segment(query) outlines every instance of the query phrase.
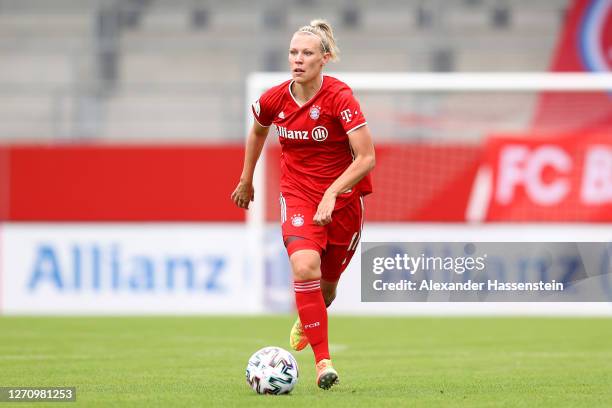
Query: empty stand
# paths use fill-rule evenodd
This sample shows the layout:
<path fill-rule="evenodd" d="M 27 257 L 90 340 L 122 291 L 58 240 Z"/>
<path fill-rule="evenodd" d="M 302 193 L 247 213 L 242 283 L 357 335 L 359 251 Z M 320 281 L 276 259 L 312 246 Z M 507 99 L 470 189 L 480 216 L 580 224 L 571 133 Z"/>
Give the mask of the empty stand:
<path fill-rule="evenodd" d="M 341 61 L 327 68 L 332 71 L 386 71 L 417 72 L 441 70 L 462 71 L 546 71 L 568 0 L 537 2 L 522 0 L 379 1 L 267 0 L 252 1 L 150 0 L 0 0 L 0 139 L 31 138 L 47 140 L 86 137 L 119 140 L 185 140 L 190 141 L 243 140 L 244 84 L 247 73 L 254 71 L 286 69 L 286 47 L 293 31 L 313 18 L 324 17 L 334 25 L 341 50 Z M 391 129 L 388 134 L 401 136 L 404 132 Z M 386 106 L 397 101 L 385 101 L 379 106 Z"/>

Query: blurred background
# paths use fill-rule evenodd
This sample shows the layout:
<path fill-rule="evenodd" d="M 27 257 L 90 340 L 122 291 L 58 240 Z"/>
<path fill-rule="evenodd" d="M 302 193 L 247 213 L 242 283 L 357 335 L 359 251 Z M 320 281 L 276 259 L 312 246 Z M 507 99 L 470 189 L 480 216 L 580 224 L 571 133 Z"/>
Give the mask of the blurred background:
<path fill-rule="evenodd" d="M 0 134 L 3 140 L 17 140 L 144 141 L 242 142 L 244 130 L 245 81 L 248 73 L 255 71 L 287 71 L 286 50 L 293 31 L 317 17 L 327 18 L 333 25 L 342 51 L 342 61 L 328 68 L 337 71 L 454 72 L 479 71 L 547 71 L 560 33 L 571 4 L 570 0 L 528 1 L 514 0 L 340 1 L 296 0 L 291 1 L 103 0 L 1 0 L 0 5 L 0 31 L 2 116 Z"/>
<path fill-rule="evenodd" d="M 267 143 L 264 181 L 257 186 L 265 220 L 263 230 L 228 200 L 241 172 L 245 132 L 250 124 L 248 80 L 253 72 L 287 72 L 286 49 L 294 31 L 314 18 L 324 18 L 333 24 L 342 59 L 327 70 L 339 73 L 397 73 L 412 75 L 435 73 L 461 82 L 465 73 L 497 73 L 496 85 L 487 90 L 410 90 L 355 90 L 376 141 L 378 163 L 374 173 L 375 194 L 368 198 L 363 240 L 398 241 L 422 240 L 611 241 L 612 232 L 612 101 L 609 88 L 575 90 L 503 90 L 515 77 L 505 73 L 608 73 L 612 64 L 612 2 L 608 0 L 381 0 L 377 1 L 251 0 L 0 0 L 0 314 L 262 313 L 292 310 L 290 275 L 278 228 L 278 146 L 272 131 Z M 359 259 L 354 261 L 344 278 L 334 310 L 345 313 L 483 313 L 481 308 L 462 306 L 373 305 L 360 303 Z M 550 307 L 558 313 L 612 313 L 609 303 L 590 307 Z M 528 313 L 534 309 L 518 305 L 502 305 L 485 312 Z"/>
<path fill-rule="evenodd" d="M 286 50 L 293 31 L 315 18 L 324 17 L 333 24 L 342 52 L 340 61 L 328 69 L 345 72 L 382 71 L 409 72 L 467 72 L 548 71 L 571 4 L 570 0 L 529 1 L 515 0 L 419 0 L 345 1 L 294 0 L 289 1 L 109 0 L 1 0 L 0 4 L 1 102 L 0 138 L 7 141 L 47 141 L 161 142 L 192 141 L 200 143 L 215 142 L 242 142 L 244 130 L 245 82 L 248 74 L 255 71 L 287 71 Z"/>

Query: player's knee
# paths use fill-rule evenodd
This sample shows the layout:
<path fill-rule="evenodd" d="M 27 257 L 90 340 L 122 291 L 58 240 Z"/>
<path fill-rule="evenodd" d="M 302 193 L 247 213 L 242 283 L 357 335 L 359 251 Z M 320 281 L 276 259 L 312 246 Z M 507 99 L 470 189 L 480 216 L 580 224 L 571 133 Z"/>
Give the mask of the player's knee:
<path fill-rule="evenodd" d="M 291 265 L 292 263 L 293 276 L 294 280 L 299 281 L 316 279 L 320 279 L 321 274 L 320 272 L 320 268 L 317 262 L 306 259 L 299 259 L 295 260 L 292 260 Z"/>

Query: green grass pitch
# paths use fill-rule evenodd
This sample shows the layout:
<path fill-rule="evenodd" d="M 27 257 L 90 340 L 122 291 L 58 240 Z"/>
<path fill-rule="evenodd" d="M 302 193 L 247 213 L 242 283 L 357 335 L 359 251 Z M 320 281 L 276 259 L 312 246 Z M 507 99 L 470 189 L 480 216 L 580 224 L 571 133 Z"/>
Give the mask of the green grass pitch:
<path fill-rule="evenodd" d="M 259 396 L 246 385 L 244 373 L 248 357 L 262 346 L 275 345 L 288 349 L 288 332 L 294 319 L 291 315 L 270 317 L 102 317 L 51 318 L 0 317 L 0 386 L 77 386 L 77 403 L 53 403 L 52 407 L 67 406 L 99 407 L 118 406 L 149 407 L 196 406 L 373 407 L 389 406 L 450 407 L 612 407 L 612 320 L 603 318 L 435 318 L 331 317 L 330 340 L 333 358 L 342 383 L 329 391 L 318 390 L 314 383 L 314 364 L 310 348 L 295 354 L 300 366 L 300 379 L 292 394 L 285 396 Z M 18 403 L 19 407 L 49 405 Z M 14 404 L 0 403 L 0 407 Z"/>

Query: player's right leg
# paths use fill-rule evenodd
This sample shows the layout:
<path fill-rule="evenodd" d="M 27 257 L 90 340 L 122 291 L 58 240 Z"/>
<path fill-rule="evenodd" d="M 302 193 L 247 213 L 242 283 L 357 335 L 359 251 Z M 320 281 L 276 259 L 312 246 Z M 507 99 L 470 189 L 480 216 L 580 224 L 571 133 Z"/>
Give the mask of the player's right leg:
<path fill-rule="evenodd" d="M 327 343 L 327 313 L 320 287 L 320 253 L 312 249 L 300 249 L 291 254 L 290 259 L 293 275 L 295 296 L 297 309 L 303 332 L 312 348 L 315 355 L 315 361 L 318 362 L 323 359 L 329 359 L 329 351 Z"/>
<path fill-rule="evenodd" d="M 320 388 L 328 389 L 338 382 L 338 375 L 331 363 L 328 342 L 328 325 L 327 312 L 320 286 L 321 273 L 320 268 L 320 252 L 310 249 L 301 249 L 291 253 L 290 260 L 294 278 L 294 285 L 296 301 L 299 317 L 303 330 L 314 353 L 317 373 L 316 383 Z"/>
<path fill-rule="evenodd" d="M 320 285 L 326 306 L 329 307 L 335 298 L 337 286 L 341 275 L 349 264 L 354 254 L 360 238 L 363 218 L 363 204 L 361 200 L 357 200 L 336 212 L 328 229 L 328 240 L 326 249 L 321 258 L 321 276 Z M 333 367 L 331 360 L 322 360 L 317 362 L 317 383 L 320 388 L 327 389 L 338 383 L 339 379 L 337 371 Z"/>
<path fill-rule="evenodd" d="M 301 351 L 309 344 L 308 339 L 304 332 L 299 316 L 298 316 L 293 325 L 290 332 L 290 345 L 293 350 L 297 351 Z M 336 290 L 338 282 L 331 282 L 321 279 L 320 282 L 321 291 L 323 296 L 326 307 L 329 308 L 336 296 Z"/>
<path fill-rule="evenodd" d="M 320 287 L 320 279 L 315 283 L 311 276 L 320 276 L 320 255 L 317 261 L 317 273 L 306 271 L 301 272 L 296 269 L 302 269 L 303 266 L 297 264 L 298 260 L 291 263 L 293 272 L 294 284 L 296 291 L 296 305 L 297 303 L 297 295 L 298 289 L 303 290 L 308 289 L 314 285 Z M 292 350 L 301 351 L 310 343 L 304 329 L 299 314 L 290 331 L 289 340 Z M 302 237 L 294 236 L 289 236 L 285 238 L 285 244 L 291 261 L 293 253 L 302 250 L 310 250 L 320 252 L 320 247 L 310 240 Z M 296 276 L 297 273 L 301 276 Z M 307 285 L 305 282 L 309 282 Z"/>
<path fill-rule="evenodd" d="M 291 260 L 292 254 L 300 250 L 310 250 L 317 251 L 319 256 L 318 260 L 317 275 L 320 279 L 320 256 L 326 237 L 326 229 L 322 226 L 315 225 L 312 219 L 316 210 L 313 204 L 293 195 L 286 195 L 280 194 L 281 223 L 284 243 L 288 254 Z M 289 338 L 291 348 L 297 351 L 303 350 L 309 343 L 308 339 L 299 316 L 291 327 Z M 301 278 L 295 276 L 296 271 L 296 267 L 303 267 L 292 262 L 292 268 L 294 272 L 294 281 L 296 285 L 301 285 Z"/>
<path fill-rule="evenodd" d="M 316 364 L 317 374 L 317 384 L 320 388 L 325 389 L 329 389 L 334 385 L 339 383 L 339 377 L 337 372 L 334 368 L 330 359 L 325 359 L 320 361 Z"/>
<path fill-rule="evenodd" d="M 281 197 L 281 214 L 283 238 L 289 257 L 293 276 L 296 304 L 302 331 L 300 341 L 307 340 L 313 351 L 317 368 L 317 383 L 319 387 L 327 389 L 337 381 L 337 374 L 331 365 L 328 342 L 328 323 L 326 306 L 321 289 L 321 255 L 327 239 L 327 227 L 315 225 L 313 219 L 316 210 L 316 206 L 297 197 Z"/>

